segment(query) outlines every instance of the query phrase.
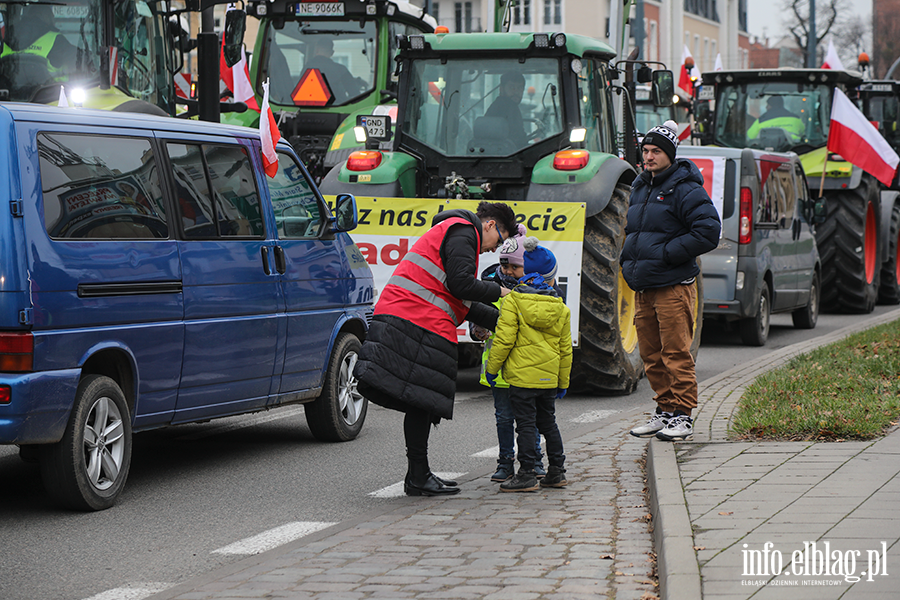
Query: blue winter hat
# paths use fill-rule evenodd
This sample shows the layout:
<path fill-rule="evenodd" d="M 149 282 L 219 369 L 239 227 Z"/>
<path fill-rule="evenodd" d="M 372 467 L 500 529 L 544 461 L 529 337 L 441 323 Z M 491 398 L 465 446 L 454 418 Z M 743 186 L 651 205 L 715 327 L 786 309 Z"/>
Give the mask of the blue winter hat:
<path fill-rule="evenodd" d="M 523 244 L 525 249 L 524 258 L 524 270 L 527 274 L 536 272 L 542 276 L 544 280 L 549 281 L 556 278 L 558 268 L 557 261 L 553 253 L 545 247 L 539 245 L 539 240 L 534 237 L 526 237 Z"/>

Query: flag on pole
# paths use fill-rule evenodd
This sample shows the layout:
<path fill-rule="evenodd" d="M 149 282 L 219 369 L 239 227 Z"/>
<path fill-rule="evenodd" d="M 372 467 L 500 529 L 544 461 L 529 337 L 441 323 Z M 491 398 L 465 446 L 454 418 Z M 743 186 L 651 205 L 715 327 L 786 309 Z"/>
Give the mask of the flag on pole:
<path fill-rule="evenodd" d="M 829 43 L 824 62 L 821 68 L 837 70 L 844 70 L 844 67 L 837 53 L 832 40 L 829 40 Z"/>
<path fill-rule="evenodd" d="M 64 86 L 60 85 L 60 92 L 58 102 L 58 107 L 64 107 L 68 108 L 69 106 L 65 92 Z"/>
<path fill-rule="evenodd" d="M 827 146 L 828 151 L 838 154 L 855 166 L 872 175 L 886 186 L 890 186 L 900 162 L 900 157 L 864 115 L 839 88 L 835 88 Z"/>
<path fill-rule="evenodd" d="M 689 72 L 685 64 L 688 58 L 693 59 L 689 49 L 686 44 L 683 49 L 678 87 L 685 91 L 691 97 L 693 93 L 693 82 L 691 78 L 693 77 L 695 81 L 699 80 L 700 76 L 699 68 L 694 64 Z"/>
<path fill-rule="evenodd" d="M 714 69 L 714 71 L 722 71 L 724 67 L 723 68 L 723 64 L 720 53 L 717 53 Z"/>
<path fill-rule="evenodd" d="M 269 97 L 269 78 L 262 85 L 264 91 L 259 124 L 264 169 L 268 177 L 274 177 L 277 172 L 278 166 L 278 159 L 276 151 L 276 145 L 280 138 L 280 134 L 268 101 Z"/>

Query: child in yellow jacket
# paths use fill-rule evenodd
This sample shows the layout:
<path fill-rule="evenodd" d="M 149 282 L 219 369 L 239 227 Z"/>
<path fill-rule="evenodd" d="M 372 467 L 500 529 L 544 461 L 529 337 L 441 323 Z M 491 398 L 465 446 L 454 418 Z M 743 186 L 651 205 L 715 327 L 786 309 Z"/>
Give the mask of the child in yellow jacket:
<path fill-rule="evenodd" d="M 552 252 L 538 244 L 534 237 L 525 240 L 525 275 L 503 302 L 485 373 L 488 382 L 493 384 L 501 368 L 509 386 L 510 399 L 515 417 L 520 470 L 514 477 L 500 485 L 500 490 L 506 492 L 536 491 L 540 487 L 564 487 L 567 483 L 564 466 L 565 458 L 562 440 L 555 418 L 555 400 L 563 398 L 568 387 L 572 363 L 572 347 L 569 310 L 553 286 L 557 270 L 557 262 Z M 534 470 L 535 460 L 535 425 L 545 440 L 549 465 L 546 476 L 538 483 Z"/>

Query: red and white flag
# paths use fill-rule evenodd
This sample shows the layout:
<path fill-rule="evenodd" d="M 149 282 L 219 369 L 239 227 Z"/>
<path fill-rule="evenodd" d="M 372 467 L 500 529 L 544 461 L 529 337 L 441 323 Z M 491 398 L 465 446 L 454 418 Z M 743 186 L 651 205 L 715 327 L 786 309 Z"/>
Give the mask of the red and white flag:
<path fill-rule="evenodd" d="M 837 70 L 844 70 L 844 67 L 837 53 L 832 40 L 830 39 L 824 62 L 821 68 Z"/>
<path fill-rule="evenodd" d="M 857 167 L 872 175 L 886 186 L 890 185 L 900 163 L 900 157 L 864 115 L 840 89 L 835 88 L 827 146 L 828 151 L 836 153 Z"/>
<path fill-rule="evenodd" d="M 699 70 L 697 70 L 696 63 L 689 73 L 685 65 L 687 58 L 692 58 L 689 48 L 685 45 L 683 49 L 681 60 L 681 64 L 678 87 L 682 89 L 691 97 L 693 93 L 693 83 L 691 80 L 691 76 L 696 69 L 698 78 L 699 76 Z"/>
<path fill-rule="evenodd" d="M 109 69 L 110 85 L 114 87 L 118 85 L 118 48 L 114 46 L 109 46 Z"/>
<path fill-rule="evenodd" d="M 269 78 L 263 84 L 264 93 L 259 125 L 261 140 L 263 162 L 265 171 L 268 177 L 274 177 L 278 169 L 278 159 L 276 151 L 276 147 L 277 143 L 280 139 L 280 134 L 273 114 L 269 106 Z"/>
<path fill-rule="evenodd" d="M 719 54 L 718 52 L 716 58 L 715 62 L 714 71 L 720 71 L 724 70 L 723 63 L 720 52 Z"/>
<path fill-rule="evenodd" d="M 255 111 L 260 112 L 260 108 L 257 104 L 250 80 L 249 70 L 249 66 L 246 55 L 245 49 L 241 47 L 241 59 L 232 67 L 228 67 L 224 55 L 224 36 L 220 53 L 220 78 L 231 92 L 235 101 L 240 101 L 246 103 L 248 107 Z"/>

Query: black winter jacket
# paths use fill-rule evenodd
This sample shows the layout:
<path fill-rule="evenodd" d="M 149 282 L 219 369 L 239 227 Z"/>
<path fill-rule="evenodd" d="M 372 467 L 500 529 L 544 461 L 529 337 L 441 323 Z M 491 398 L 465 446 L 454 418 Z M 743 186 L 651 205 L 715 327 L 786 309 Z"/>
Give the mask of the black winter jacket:
<path fill-rule="evenodd" d="M 433 422 L 452 418 L 458 362 L 457 344 L 435 333 L 397 316 L 380 313 L 374 317 L 354 370 L 360 393 L 375 404 L 403 412 L 413 408 L 429 412 Z M 440 247 L 440 253 L 447 279 L 447 287 L 455 297 L 473 302 L 466 319 L 491 330 L 495 330 L 499 312 L 491 303 L 500 298 L 500 287 L 498 283 L 480 281 L 475 277 L 479 252 L 477 231 L 472 227 L 462 224 L 449 227 Z M 452 210 L 438 213 L 432 225 L 450 217 L 463 217 L 481 230 L 481 222 L 472 212 L 463 210 Z"/>
<path fill-rule="evenodd" d="M 634 181 L 627 215 L 626 236 L 620 259 L 624 278 L 630 287 L 636 291 L 674 285 L 696 276 L 701 272 L 695 258 L 714 249 L 719 241 L 721 225 L 717 212 L 704 188 L 702 175 L 694 163 L 686 159 L 676 158 L 675 164 L 652 179 L 650 171 L 643 171 Z"/>

